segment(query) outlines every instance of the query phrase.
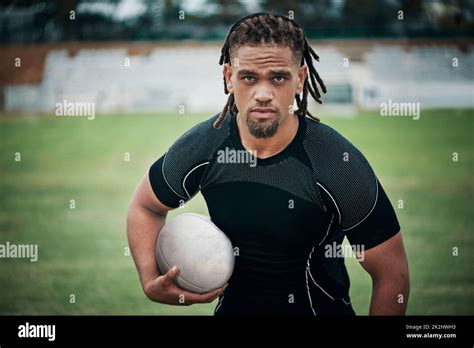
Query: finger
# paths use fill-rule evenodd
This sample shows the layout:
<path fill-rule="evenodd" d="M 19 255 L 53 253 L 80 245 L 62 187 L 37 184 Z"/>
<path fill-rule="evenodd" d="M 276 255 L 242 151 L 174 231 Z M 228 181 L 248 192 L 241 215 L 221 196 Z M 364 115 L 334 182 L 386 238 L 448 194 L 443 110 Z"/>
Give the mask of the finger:
<path fill-rule="evenodd" d="M 208 303 L 213 302 L 213 301 L 221 296 L 223 292 L 221 291 L 219 292 L 214 296 L 213 297 L 208 299 L 207 301 Z"/>
<path fill-rule="evenodd" d="M 218 297 L 223 294 L 225 290 L 228 286 L 228 282 L 223 287 L 219 288 L 207 293 L 202 294 L 191 292 L 181 288 L 175 283 L 170 283 L 168 290 L 168 294 L 174 297 L 179 298 L 180 303 L 183 304 L 188 305 L 196 303 L 209 303 L 213 301 Z"/>
<path fill-rule="evenodd" d="M 219 288 L 218 288 L 207 293 L 198 293 L 186 290 L 180 287 L 175 283 L 174 283 L 170 285 L 170 287 L 169 292 L 175 294 L 179 294 L 187 296 L 194 296 L 192 295 L 201 296 L 205 296 L 209 295 L 210 296 L 215 294 L 219 295 L 223 294 L 225 290 L 228 286 L 227 282 L 223 287 Z"/>
<path fill-rule="evenodd" d="M 200 294 L 194 293 L 187 291 L 183 291 L 182 294 L 184 295 L 186 302 L 199 303 L 203 303 L 212 301 L 216 298 L 222 293 L 222 289 L 220 288 L 210 292 L 204 294 Z"/>
<path fill-rule="evenodd" d="M 178 275 L 180 271 L 178 267 L 177 266 L 173 266 L 163 277 L 164 277 L 163 280 L 166 284 L 171 284 Z"/>

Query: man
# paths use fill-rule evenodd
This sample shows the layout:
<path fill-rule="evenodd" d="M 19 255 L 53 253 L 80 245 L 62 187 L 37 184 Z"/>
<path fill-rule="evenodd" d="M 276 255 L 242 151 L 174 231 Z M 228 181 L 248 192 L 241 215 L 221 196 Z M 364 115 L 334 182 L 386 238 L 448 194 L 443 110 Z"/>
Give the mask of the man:
<path fill-rule="evenodd" d="M 155 302 L 180 305 L 180 295 L 184 295 L 186 304 L 210 302 L 220 296 L 214 315 L 354 315 L 349 296 L 349 279 L 340 250 L 344 236 L 359 252 L 359 261 L 372 278 L 372 297 L 369 313 L 375 315 L 401 315 L 405 313 L 409 290 L 408 265 L 396 215 L 383 189 L 365 158 L 352 144 L 333 129 L 321 123 L 307 111 L 307 95 L 321 103 L 318 84 L 322 91 L 326 89 L 313 64 L 312 58 L 319 59 L 305 39 L 302 28 L 294 21 L 286 17 L 267 13 L 258 13 L 241 19 L 231 29 L 222 50 L 220 64 L 224 64 L 224 91 L 231 94 L 221 113 L 195 126 L 183 135 L 154 163 L 137 188 L 128 212 L 128 239 L 145 294 Z M 230 239 L 238 252 L 234 272 L 227 287 L 205 294 L 194 294 L 177 287 L 173 282 L 179 271 L 176 267 L 162 276 L 157 269 L 154 251 L 158 233 L 164 224 L 167 212 L 192 198 L 199 190 L 204 197 L 212 220 Z M 222 160 L 225 153 L 256 153 L 253 163 Z"/>

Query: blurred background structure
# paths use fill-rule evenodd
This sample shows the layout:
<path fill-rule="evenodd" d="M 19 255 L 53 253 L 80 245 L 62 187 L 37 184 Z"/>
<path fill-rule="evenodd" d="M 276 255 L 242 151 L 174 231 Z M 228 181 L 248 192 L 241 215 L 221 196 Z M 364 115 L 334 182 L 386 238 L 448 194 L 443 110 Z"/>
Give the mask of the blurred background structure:
<path fill-rule="evenodd" d="M 196 112 L 217 110 L 224 100 L 218 62 L 221 46 L 231 24 L 239 18 L 254 11 L 270 10 L 294 17 L 304 28 L 322 61 L 317 65 L 331 92 L 322 100 L 329 103 L 366 108 L 376 107 L 385 100 L 411 102 L 414 94 L 423 107 L 474 107 L 472 84 L 474 77 L 474 53 L 470 44 L 474 33 L 474 2 L 459 0 L 384 0 L 336 0 L 287 2 L 276 0 L 234 1 L 224 0 L 116 0 L 112 1 L 76 0 L 23 1 L 3 1 L 0 7 L 0 40 L 2 46 L 0 82 L 1 93 L 0 108 L 6 111 L 51 111 L 58 100 L 95 102 L 96 110 L 103 112 L 173 110 L 182 105 Z M 28 67 L 22 69 L 17 64 Z"/>
<path fill-rule="evenodd" d="M 136 185 L 154 161 L 187 129 L 219 112 L 225 104 L 221 66 L 217 65 L 227 31 L 236 20 L 255 11 L 272 11 L 292 17 L 304 27 L 307 36 L 321 59 L 316 67 L 329 89 L 321 105 L 309 104 L 309 110 L 349 139 L 367 157 L 383 185 L 395 209 L 401 225 L 410 265 L 411 285 L 408 315 L 474 315 L 474 223 L 474 150 L 474 0 L 128 0 L 4 0 L 0 2 L 0 243 L 37 244 L 39 261 L 0 257 L 0 314 L 164 314 L 169 315 L 212 314 L 215 304 L 182 307 L 161 305 L 149 301 L 142 292 L 127 243 L 125 222 L 128 204 Z M 368 314 L 371 290 L 371 278 L 353 258 L 345 259 L 351 279 L 351 301 L 358 314 Z M 415 102 L 421 106 L 421 117 L 381 117 L 381 105 L 390 101 L 401 103 Z M 95 107 L 96 117 L 55 117 L 56 103 L 84 102 Z M 209 214 L 200 193 L 183 207 L 169 213 L 170 218 L 185 211 Z"/>

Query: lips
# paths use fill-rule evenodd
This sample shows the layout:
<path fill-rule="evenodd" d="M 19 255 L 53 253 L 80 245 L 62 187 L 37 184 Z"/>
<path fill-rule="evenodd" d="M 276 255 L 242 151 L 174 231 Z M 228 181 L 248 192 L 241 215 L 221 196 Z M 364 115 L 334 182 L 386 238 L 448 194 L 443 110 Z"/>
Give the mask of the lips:
<path fill-rule="evenodd" d="M 253 117 L 260 118 L 268 118 L 273 116 L 276 112 L 276 110 L 271 108 L 253 108 L 255 109 L 251 109 L 250 113 Z"/>

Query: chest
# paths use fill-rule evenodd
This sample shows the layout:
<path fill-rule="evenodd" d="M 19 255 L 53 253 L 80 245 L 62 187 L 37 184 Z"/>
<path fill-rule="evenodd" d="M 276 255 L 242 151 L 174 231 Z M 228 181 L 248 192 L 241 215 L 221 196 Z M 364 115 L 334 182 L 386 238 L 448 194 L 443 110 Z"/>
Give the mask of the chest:
<path fill-rule="evenodd" d="M 316 205 L 293 194 L 286 190 L 266 184 L 236 181 L 223 183 L 204 189 L 202 193 L 206 201 L 211 219 L 229 238 L 234 246 L 255 247 L 263 253 L 267 251 L 280 254 L 305 253 L 326 235 L 329 222 L 329 217 L 323 210 Z"/>

